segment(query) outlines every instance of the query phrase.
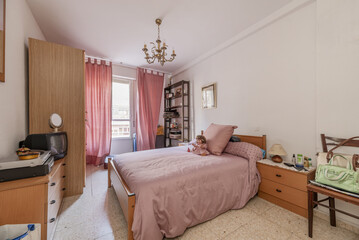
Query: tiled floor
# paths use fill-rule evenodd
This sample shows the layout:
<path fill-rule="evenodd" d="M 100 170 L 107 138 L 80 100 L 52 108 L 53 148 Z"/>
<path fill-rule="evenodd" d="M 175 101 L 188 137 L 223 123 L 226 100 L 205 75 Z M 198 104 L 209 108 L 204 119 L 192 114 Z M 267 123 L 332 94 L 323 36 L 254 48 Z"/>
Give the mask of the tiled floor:
<path fill-rule="evenodd" d="M 64 201 L 54 237 L 55 240 L 88 240 L 110 240 L 114 239 L 123 240 L 127 239 L 127 233 L 126 222 L 123 216 L 117 199 L 113 190 L 107 188 L 107 171 L 101 167 L 87 166 L 87 186 L 84 190 L 84 194 L 80 196 L 71 197 L 64 199 Z M 188 240 L 214 240 L 218 239 L 231 240 L 249 240 L 261 239 L 286 240 L 311 239 L 307 237 L 307 220 L 299 216 L 259 198 L 255 197 L 242 210 L 233 210 L 223 214 L 212 220 L 189 229 L 181 236 L 175 239 Z M 358 240 L 359 235 L 344 229 L 331 227 L 328 222 L 316 217 L 314 219 L 314 235 L 313 239 Z"/>

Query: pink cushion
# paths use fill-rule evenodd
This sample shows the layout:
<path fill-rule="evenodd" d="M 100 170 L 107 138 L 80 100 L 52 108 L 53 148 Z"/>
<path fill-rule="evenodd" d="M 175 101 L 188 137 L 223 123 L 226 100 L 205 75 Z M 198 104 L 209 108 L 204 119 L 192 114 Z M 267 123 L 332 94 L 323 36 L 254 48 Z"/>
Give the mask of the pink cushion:
<path fill-rule="evenodd" d="M 228 143 L 234 131 L 237 127 L 238 126 L 228 125 L 224 125 L 214 124 L 212 123 L 206 130 L 203 135 L 206 137 L 207 143 L 208 151 L 215 155 L 221 155 L 223 151 Z"/>
<path fill-rule="evenodd" d="M 249 143 L 245 142 L 229 142 L 227 146 L 224 151 L 226 153 L 227 153 L 245 158 L 249 160 L 252 160 L 257 161 L 261 159 L 262 159 L 263 153 L 259 147 Z"/>

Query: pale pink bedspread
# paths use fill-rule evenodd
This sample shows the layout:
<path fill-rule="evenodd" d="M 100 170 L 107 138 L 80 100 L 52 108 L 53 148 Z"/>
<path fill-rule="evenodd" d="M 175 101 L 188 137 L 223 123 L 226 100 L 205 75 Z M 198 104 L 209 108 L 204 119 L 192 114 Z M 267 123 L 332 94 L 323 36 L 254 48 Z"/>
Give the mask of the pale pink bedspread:
<path fill-rule="evenodd" d="M 249 160 L 225 153 L 220 156 L 209 155 L 203 156 L 188 153 L 186 147 L 173 147 L 118 155 L 114 157 L 116 166 L 130 188 L 136 195 L 136 201 L 133 226 L 132 228 L 135 240 L 161 240 L 164 236 L 171 238 L 183 234 L 187 227 L 193 226 L 213 218 L 229 210 L 242 208 L 257 192 L 260 180 L 260 176 L 256 167 L 256 160 Z"/>

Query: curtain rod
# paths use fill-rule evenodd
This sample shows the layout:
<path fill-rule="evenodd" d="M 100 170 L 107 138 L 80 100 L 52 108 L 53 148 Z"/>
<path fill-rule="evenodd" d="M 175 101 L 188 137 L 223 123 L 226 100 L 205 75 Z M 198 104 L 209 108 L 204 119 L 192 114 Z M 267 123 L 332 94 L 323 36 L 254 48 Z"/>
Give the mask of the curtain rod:
<path fill-rule="evenodd" d="M 91 55 L 85 55 L 85 57 L 90 58 L 98 59 L 99 60 L 103 60 L 108 61 L 113 63 L 111 64 L 113 64 L 129 68 L 133 69 L 137 69 L 137 67 L 136 66 L 120 63 L 113 61 L 110 59 L 103 58 L 99 57 L 89 56 Z M 141 67 L 142 68 L 146 70 L 153 71 L 165 74 L 172 75 L 172 73 L 161 71 L 156 69 Z"/>

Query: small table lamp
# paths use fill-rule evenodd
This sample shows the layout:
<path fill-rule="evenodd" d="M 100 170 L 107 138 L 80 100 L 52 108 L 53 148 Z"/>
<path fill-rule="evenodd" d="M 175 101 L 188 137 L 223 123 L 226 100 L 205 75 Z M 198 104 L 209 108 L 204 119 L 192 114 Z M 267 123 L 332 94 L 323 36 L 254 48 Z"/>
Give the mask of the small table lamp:
<path fill-rule="evenodd" d="M 271 159 L 272 161 L 277 163 L 281 163 L 283 160 L 281 156 L 286 156 L 287 154 L 285 150 L 284 149 L 281 144 L 274 144 L 270 149 L 267 154 L 274 155 Z"/>

